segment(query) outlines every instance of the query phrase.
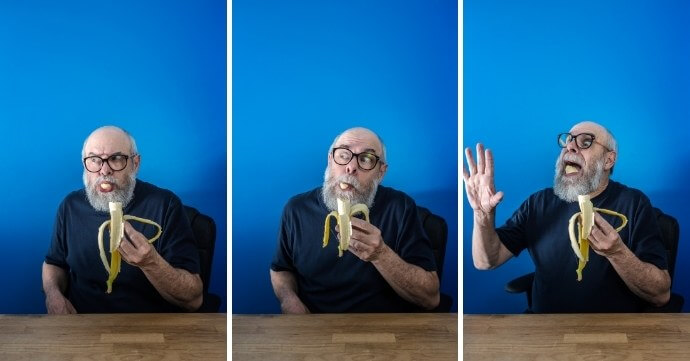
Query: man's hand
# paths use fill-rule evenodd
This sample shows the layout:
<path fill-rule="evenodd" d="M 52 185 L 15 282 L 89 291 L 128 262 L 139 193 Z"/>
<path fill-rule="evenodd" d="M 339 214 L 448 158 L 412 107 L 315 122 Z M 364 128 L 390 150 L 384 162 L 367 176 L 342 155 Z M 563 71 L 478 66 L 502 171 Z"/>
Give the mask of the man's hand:
<path fill-rule="evenodd" d="M 132 265 L 141 268 L 151 265 L 155 262 L 155 249 L 148 241 L 144 235 L 133 228 L 129 222 L 124 222 L 124 236 L 120 244 L 119 249 L 123 260 Z"/>
<path fill-rule="evenodd" d="M 349 243 L 348 250 L 363 261 L 368 262 L 375 261 L 388 247 L 383 241 L 380 230 L 373 225 L 365 221 L 355 217 L 351 217 L 352 233 Z"/>
<path fill-rule="evenodd" d="M 590 244 L 593 250 L 598 254 L 605 257 L 615 254 L 623 250 L 626 246 L 623 242 L 619 234 L 601 215 L 594 211 L 594 224 L 591 230 L 589 238 Z"/>
<path fill-rule="evenodd" d="M 467 160 L 467 165 L 469 169 L 469 174 L 463 165 L 463 177 L 465 181 L 465 187 L 468 200 L 476 215 L 479 213 L 485 216 L 489 215 L 503 198 L 503 192 L 496 192 L 494 184 L 494 164 L 492 152 L 488 149 L 484 150 L 483 144 L 478 143 L 476 147 L 477 155 L 477 163 L 475 164 L 470 148 L 465 148 L 465 153 Z"/>
<path fill-rule="evenodd" d="M 75 308 L 67 298 L 58 291 L 54 292 L 46 293 L 46 308 L 48 314 L 76 314 L 77 312 Z"/>

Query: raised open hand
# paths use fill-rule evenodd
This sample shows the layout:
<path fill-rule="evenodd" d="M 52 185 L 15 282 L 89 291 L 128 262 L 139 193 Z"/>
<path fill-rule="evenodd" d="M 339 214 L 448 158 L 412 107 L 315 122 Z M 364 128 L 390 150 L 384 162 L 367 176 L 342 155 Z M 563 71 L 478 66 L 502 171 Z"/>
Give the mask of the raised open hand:
<path fill-rule="evenodd" d="M 492 152 L 488 149 L 484 150 L 483 144 L 478 143 L 476 147 L 477 157 L 476 165 L 470 147 L 465 149 L 469 174 L 463 165 L 463 176 L 465 183 L 465 187 L 468 200 L 475 212 L 479 211 L 488 214 L 492 212 L 503 197 L 503 192 L 496 192 L 494 184 L 494 165 Z"/>

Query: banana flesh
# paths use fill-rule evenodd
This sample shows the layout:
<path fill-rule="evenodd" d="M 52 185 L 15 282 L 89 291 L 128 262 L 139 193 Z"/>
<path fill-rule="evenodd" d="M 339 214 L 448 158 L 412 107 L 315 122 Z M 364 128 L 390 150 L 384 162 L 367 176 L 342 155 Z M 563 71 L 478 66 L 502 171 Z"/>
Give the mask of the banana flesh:
<path fill-rule="evenodd" d="M 589 238 L 594 222 L 594 211 L 599 212 L 619 217 L 623 223 L 616 229 L 617 233 L 627 225 L 627 216 L 610 210 L 593 207 L 591 200 L 589 195 L 578 195 L 578 201 L 581 211 L 576 213 L 570 218 L 568 227 L 569 237 L 571 242 L 571 246 L 578 259 L 578 267 L 576 270 L 578 282 L 582 280 L 582 272 L 588 261 L 589 255 Z M 577 225 L 577 238 L 574 230 Z"/>
<path fill-rule="evenodd" d="M 360 213 L 364 214 L 365 220 L 369 223 L 369 210 L 367 206 L 363 204 L 359 204 L 351 205 L 349 201 L 337 198 L 338 212 L 334 211 L 328 214 L 325 219 L 323 243 L 322 247 L 326 247 L 329 241 L 330 229 L 330 218 L 333 217 L 336 219 L 338 225 L 340 237 L 340 241 L 338 247 L 338 256 L 341 257 L 344 251 L 348 250 L 348 247 L 352 232 L 352 227 L 350 217 Z"/>
<path fill-rule="evenodd" d="M 121 255 L 118 249 L 124 235 L 124 221 L 131 220 L 152 225 L 158 228 L 157 234 L 147 241 L 151 243 L 158 239 L 162 232 L 161 226 L 150 220 L 128 215 L 123 215 L 121 202 L 109 202 L 110 219 L 101 224 L 98 231 L 98 243 L 101 259 L 109 277 L 106 282 L 107 289 L 106 293 L 110 294 L 112 291 L 112 284 L 120 271 L 121 265 Z M 111 256 L 110 264 L 105 253 L 103 242 L 103 236 L 104 230 L 109 225 L 110 241 L 109 245 Z"/>

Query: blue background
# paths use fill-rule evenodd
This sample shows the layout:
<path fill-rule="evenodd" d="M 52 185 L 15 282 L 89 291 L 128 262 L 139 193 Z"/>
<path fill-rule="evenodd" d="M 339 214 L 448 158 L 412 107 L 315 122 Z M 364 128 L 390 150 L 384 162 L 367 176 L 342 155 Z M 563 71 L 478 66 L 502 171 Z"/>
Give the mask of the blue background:
<path fill-rule="evenodd" d="M 406 192 L 422 205 L 445 218 L 449 225 L 449 238 L 441 290 L 457 300 L 457 84 L 457 4 L 452 1 L 263 1 L 235 0 L 233 6 L 232 209 L 232 313 L 278 313 L 280 309 L 270 284 L 269 267 L 276 248 L 279 220 L 283 206 L 290 197 L 321 185 L 329 146 L 337 134 L 353 126 L 366 126 L 379 133 L 387 147 L 389 168 L 383 184 Z M 292 154 L 288 161 L 276 159 L 276 154 Z"/>
<path fill-rule="evenodd" d="M 687 211 L 690 152 L 688 144 L 690 109 L 690 4 L 686 1 L 528 1 L 464 0 L 464 96 L 463 145 L 473 148 L 479 140 L 494 151 L 496 171 L 496 188 L 506 193 L 497 210 L 496 224 L 500 226 L 531 193 L 552 185 L 555 162 L 559 152 L 555 136 L 582 120 L 594 120 L 609 128 L 619 141 L 619 154 L 613 179 L 645 192 L 655 206 L 676 217 L 680 223 L 681 233 L 673 290 L 686 297 L 685 312 L 690 309 L 690 248 L 687 235 L 690 228 L 690 216 Z M 468 202 L 463 200 L 463 231 L 464 313 L 511 313 L 524 311 L 526 304 L 525 295 L 510 295 L 503 291 L 505 282 L 534 269 L 527 251 L 494 271 L 479 271 L 473 268 L 471 257 L 472 212 Z"/>
<path fill-rule="evenodd" d="M 101 125 L 116 124 L 128 130 L 135 136 L 142 158 L 139 178 L 175 192 L 184 202 L 213 217 L 219 228 L 210 289 L 223 297 L 225 311 L 227 249 L 226 160 L 226 1 L 117 1 L 1 1 L 0 8 L 0 117 L 3 139 L 0 213 L 0 290 L 0 313 L 45 313 L 44 297 L 41 291 L 41 264 L 49 245 L 55 213 L 61 200 L 71 191 L 82 187 L 81 146 L 90 132 Z"/>

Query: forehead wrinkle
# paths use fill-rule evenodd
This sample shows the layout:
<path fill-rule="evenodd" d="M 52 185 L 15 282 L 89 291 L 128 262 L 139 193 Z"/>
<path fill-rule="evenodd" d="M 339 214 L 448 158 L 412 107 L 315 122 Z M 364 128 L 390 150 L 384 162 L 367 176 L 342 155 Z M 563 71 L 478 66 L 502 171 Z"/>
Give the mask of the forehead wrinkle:
<path fill-rule="evenodd" d="M 368 134 L 360 133 L 361 135 L 352 134 L 355 132 L 344 133 L 337 141 L 338 147 L 346 148 L 351 150 L 354 146 L 360 145 L 363 147 L 365 152 L 368 151 L 372 152 L 378 155 L 380 152 L 377 147 L 378 140 L 374 139 L 376 137 L 371 136 Z M 372 145 L 372 140 L 375 142 Z M 380 150 L 380 145 L 378 147 Z"/>

